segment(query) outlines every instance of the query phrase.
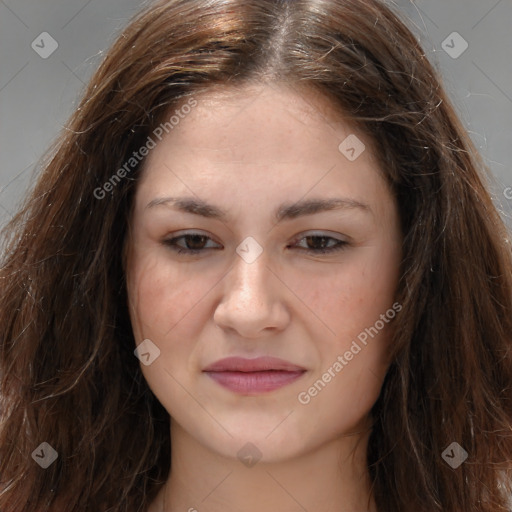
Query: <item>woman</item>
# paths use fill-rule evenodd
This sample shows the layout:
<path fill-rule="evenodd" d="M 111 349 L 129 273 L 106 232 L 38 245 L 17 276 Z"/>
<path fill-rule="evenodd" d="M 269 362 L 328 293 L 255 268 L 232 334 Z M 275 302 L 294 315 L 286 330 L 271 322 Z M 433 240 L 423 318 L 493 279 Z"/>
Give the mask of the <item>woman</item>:
<path fill-rule="evenodd" d="M 482 182 L 482 165 L 417 41 L 385 4 L 377 1 L 165 1 L 152 4 L 127 27 L 99 68 L 22 209 L 7 228 L 2 275 L 0 510 L 13 511 L 316 510 L 351 511 L 510 511 L 512 443 L 512 269 L 510 238 Z"/>

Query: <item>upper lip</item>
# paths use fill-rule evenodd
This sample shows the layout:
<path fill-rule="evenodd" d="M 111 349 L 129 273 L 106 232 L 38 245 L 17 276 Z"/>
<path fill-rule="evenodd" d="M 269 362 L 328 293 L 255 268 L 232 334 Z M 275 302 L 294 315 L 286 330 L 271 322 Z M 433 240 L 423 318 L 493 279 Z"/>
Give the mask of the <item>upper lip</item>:
<path fill-rule="evenodd" d="M 231 371 L 246 372 L 269 371 L 272 370 L 296 372 L 297 371 L 305 371 L 305 368 L 299 366 L 279 358 L 264 356 L 250 359 L 241 357 L 230 357 L 219 360 L 209 365 L 202 370 L 205 372 L 227 372 Z"/>

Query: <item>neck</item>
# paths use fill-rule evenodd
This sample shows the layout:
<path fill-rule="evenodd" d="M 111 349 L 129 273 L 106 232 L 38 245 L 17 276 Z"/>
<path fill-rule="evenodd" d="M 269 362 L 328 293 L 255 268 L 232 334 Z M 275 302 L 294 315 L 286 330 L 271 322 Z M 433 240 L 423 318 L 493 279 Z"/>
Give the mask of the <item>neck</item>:
<path fill-rule="evenodd" d="M 233 512 L 243 510 L 247 512 L 260 512 L 264 510 L 279 510 L 283 512 L 314 512 L 318 510 L 327 510 L 333 512 L 377 512 L 370 491 L 370 481 L 367 468 L 366 453 L 369 432 L 336 438 L 312 451 L 284 461 L 274 462 L 259 462 L 249 468 L 236 458 L 226 458 L 198 443 L 177 425 L 173 424 L 171 430 L 172 455 L 170 476 L 150 512 Z"/>

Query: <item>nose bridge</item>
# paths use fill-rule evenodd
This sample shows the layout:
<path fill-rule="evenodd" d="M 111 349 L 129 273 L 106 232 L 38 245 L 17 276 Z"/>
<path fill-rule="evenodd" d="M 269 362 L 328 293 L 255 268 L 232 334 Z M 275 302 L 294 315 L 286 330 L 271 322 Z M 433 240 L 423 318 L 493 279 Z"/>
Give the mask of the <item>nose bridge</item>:
<path fill-rule="evenodd" d="M 270 272 L 267 268 L 267 264 L 266 257 L 262 254 L 253 261 L 249 262 L 238 256 L 235 261 L 227 279 L 227 293 L 238 295 L 238 300 L 243 300 L 245 299 L 253 301 L 256 299 L 262 300 L 268 292 Z"/>
<path fill-rule="evenodd" d="M 257 338 L 266 332 L 282 331 L 290 320 L 289 312 L 279 292 L 279 288 L 272 273 L 267 267 L 268 263 L 266 254 L 262 254 L 250 263 L 237 255 L 232 267 L 226 276 L 223 284 L 222 293 L 214 314 L 214 321 L 220 327 L 234 331 L 244 338 Z"/>

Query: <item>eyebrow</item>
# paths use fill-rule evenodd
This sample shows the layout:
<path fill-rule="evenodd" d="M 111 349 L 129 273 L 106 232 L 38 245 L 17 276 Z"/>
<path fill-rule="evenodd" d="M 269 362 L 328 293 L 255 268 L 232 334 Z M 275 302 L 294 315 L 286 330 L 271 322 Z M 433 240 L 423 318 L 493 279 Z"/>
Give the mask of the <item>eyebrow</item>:
<path fill-rule="evenodd" d="M 372 213 L 370 206 L 357 200 L 346 198 L 330 198 L 326 199 L 314 199 L 302 200 L 292 203 L 285 203 L 279 206 L 274 212 L 273 217 L 276 222 L 284 220 L 289 220 L 304 216 L 332 210 L 350 210 L 355 209 L 363 212 Z M 191 197 L 162 197 L 154 199 L 147 204 L 146 209 L 162 205 L 171 206 L 183 212 L 197 215 L 226 222 L 230 221 L 228 212 L 216 206 L 211 205 L 200 199 Z"/>

